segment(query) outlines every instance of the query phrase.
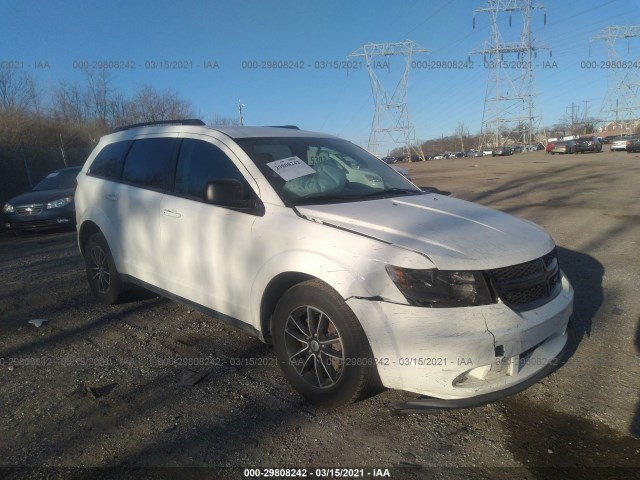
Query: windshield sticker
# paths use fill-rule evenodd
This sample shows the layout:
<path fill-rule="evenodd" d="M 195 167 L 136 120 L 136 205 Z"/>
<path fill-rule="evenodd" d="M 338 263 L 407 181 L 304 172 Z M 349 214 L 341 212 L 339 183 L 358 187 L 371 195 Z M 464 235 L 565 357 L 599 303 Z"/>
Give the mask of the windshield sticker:
<path fill-rule="evenodd" d="M 54 172 L 52 173 L 48 174 L 46 178 L 50 178 L 55 177 L 60 174 L 58 173 L 60 172 Z"/>
<path fill-rule="evenodd" d="M 283 159 L 282 159 L 267 163 L 267 165 L 286 181 L 290 181 L 294 179 L 317 173 L 314 169 L 304 162 L 299 157 L 295 156 Z"/>

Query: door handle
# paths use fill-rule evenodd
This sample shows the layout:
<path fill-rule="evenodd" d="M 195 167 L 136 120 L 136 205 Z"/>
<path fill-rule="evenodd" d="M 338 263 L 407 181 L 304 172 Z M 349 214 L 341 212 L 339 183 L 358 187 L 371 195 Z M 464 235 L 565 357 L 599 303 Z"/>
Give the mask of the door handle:
<path fill-rule="evenodd" d="M 105 195 L 105 198 L 109 200 L 116 201 L 118 197 L 115 194 L 111 193 L 110 193 Z"/>
<path fill-rule="evenodd" d="M 175 210 L 169 209 L 163 209 L 162 211 L 163 215 L 174 218 L 180 218 L 181 216 L 181 214 Z"/>

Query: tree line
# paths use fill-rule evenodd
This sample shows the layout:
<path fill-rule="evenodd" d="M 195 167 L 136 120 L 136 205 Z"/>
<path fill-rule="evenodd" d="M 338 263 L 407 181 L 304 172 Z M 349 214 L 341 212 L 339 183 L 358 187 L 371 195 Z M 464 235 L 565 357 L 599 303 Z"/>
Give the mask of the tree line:
<path fill-rule="evenodd" d="M 0 202 L 26 190 L 53 169 L 82 164 L 102 135 L 111 131 L 115 126 L 129 124 L 193 117 L 197 116 L 192 105 L 173 89 L 160 90 L 150 85 L 143 85 L 130 94 L 123 93 L 117 86 L 113 73 L 107 70 L 84 70 L 82 80 L 77 82 L 61 81 L 43 88 L 32 75 L 18 69 L 3 66 L 0 70 Z M 237 120 L 219 115 L 214 115 L 204 120 L 211 125 L 238 125 Z"/>

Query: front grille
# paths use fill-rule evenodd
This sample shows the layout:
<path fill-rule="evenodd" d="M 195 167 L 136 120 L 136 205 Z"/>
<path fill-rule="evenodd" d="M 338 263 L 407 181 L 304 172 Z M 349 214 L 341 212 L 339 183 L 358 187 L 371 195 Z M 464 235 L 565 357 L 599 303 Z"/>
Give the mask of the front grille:
<path fill-rule="evenodd" d="M 15 211 L 18 215 L 25 216 L 30 216 L 37 215 L 41 213 L 43 209 L 43 204 L 34 204 L 30 205 L 26 205 L 15 207 Z"/>
<path fill-rule="evenodd" d="M 560 269 L 557 260 L 557 255 L 555 249 L 548 254 L 535 260 L 511 266 L 494 269 L 489 271 L 493 286 L 503 302 L 515 310 L 522 311 L 536 308 L 554 298 L 559 292 Z"/>

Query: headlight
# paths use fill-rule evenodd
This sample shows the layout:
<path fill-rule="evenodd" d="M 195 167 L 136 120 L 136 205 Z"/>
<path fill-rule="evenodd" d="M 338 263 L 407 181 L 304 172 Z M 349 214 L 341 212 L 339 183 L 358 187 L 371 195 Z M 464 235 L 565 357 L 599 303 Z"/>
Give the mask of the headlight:
<path fill-rule="evenodd" d="M 395 284 L 411 305 L 429 307 L 458 307 L 484 305 L 495 303 L 482 272 L 476 271 L 443 271 L 435 269 L 427 270 L 420 270 L 403 268 L 391 265 L 386 265 L 387 272 Z"/>
<path fill-rule="evenodd" d="M 66 197 L 52 201 L 47 203 L 46 208 L 46 209 L 50 209 L 59 208 L 65 206 L 69 204 L 73 201 L 73 197 L 71 195 L 70 197 Z"/>
<path fill-rule="evenodd" d="M 6 213 L 13 213 L 15 210 L 14 206 L 8 203 L 5 203 L 3 207 L 3 212 Z"/>

